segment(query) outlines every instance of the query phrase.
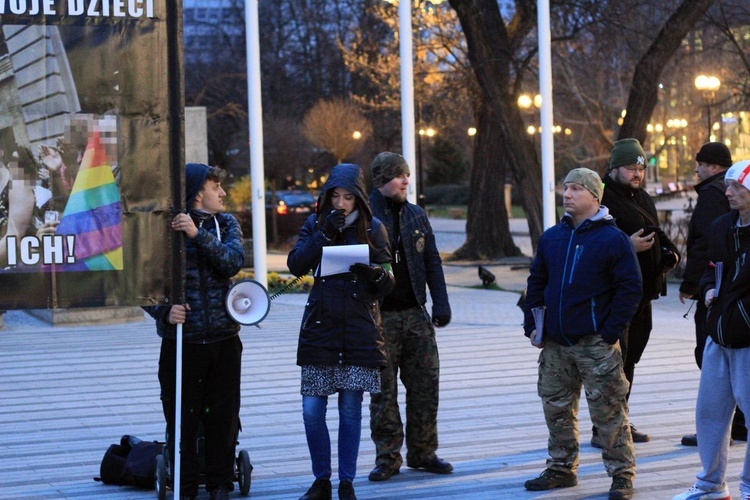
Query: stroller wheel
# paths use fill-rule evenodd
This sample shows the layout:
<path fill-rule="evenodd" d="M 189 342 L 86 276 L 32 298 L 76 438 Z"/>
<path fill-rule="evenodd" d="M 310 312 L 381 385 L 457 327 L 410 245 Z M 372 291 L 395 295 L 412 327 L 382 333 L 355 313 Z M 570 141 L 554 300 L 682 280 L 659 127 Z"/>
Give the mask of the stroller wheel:
<path fill-rule="evenodd" d="M 241 450 L 238 455 L 237 462 L 238 478 L 239 488 L 242 495 L 246 496 L 249 494 L 251 482 L 251 475 L 253 467 L 250 461 L 249 455 L 247 451 Z"/>
<path fill-rule="evenodd" d="M 158 500 L 166 500 L 167 480 L 167 471 L 165 457 L 161 454 L 156 456 L 155 481 L 155 487 Z"/>

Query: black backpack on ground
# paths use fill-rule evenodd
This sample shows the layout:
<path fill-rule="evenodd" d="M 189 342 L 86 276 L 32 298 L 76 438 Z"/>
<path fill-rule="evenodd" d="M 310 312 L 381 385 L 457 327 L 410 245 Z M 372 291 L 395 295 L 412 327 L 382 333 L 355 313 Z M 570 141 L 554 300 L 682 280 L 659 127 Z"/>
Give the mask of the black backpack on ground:
<path fill-rule="evenodd" d="M 140 488 L 153 489 L 155 485 L 154 481 L 157 455 L 162 453 L 164 443 L 143 441 L 133 436 L 126 435 L 121 437 L 120 444 L 112 444 L 105 453 L 100 466 L 100 476 L 93 478 L 106 484 L 135 486 Z"/>

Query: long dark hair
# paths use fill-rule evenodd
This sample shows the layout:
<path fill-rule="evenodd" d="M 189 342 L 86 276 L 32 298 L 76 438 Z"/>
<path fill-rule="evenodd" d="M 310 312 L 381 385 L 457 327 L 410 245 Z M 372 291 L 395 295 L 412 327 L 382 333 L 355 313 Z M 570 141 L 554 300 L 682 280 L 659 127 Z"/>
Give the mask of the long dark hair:
<path fill-rule="evenodd" d="M 362 200 L 357 194 L 352 193 L 355 197 L 355 209 L 359 211 L 359 215 L 354 224 L 356 229 L 357 239 L 359 243 L 368 243 L 372 248 L 372 243 L 369 237 L 370 221 L 366 215 L 368 212 L 365 206 L 366 201 Z M 335 188 L 331 188 L 326 191 L 324 198 L 321 203 L 321 207 L 318 211 L 317 227 L 321 228 L 327 217 L 333 209 L 333 205 L 331 201 L 332 194 Z"/>

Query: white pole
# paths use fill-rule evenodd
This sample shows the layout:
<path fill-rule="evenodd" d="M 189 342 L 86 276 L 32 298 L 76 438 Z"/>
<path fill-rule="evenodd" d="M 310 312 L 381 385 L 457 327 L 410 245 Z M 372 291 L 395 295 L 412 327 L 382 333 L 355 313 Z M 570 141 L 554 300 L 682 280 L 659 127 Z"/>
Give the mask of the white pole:
<path fill-rule="evenodd" d="M 551 41 L 549 9 L 549 0 L 537 0 L 538 16 L 538 33 L 540 76 L 540 93 L 542 98 L 541 115 L 541 127 L 542 179 L 543 225 L 545 229 L 553 226 L 556 222 L 555 197 L 554 152 L 552 86 Z"/>
<path fill-rule="evenodd" d="M 265 213 L 265 187 L 263 153 L 263 140 L 259 43 L 258 0 L 245 0 L 246 37 L 248 96 L 248 115 L 250 135 L 250 152 L 252 196 L 251 202 L 253 231 L 253 239 L 254 279 L 267 288 L 266 230 Z"/>
<path fill-rule="evenodd" d="M 417 191 L 418 175 L 416 175 L 415 132 L 415 118 L 413 70 L 412 23 L 411 0 L 400 0 L 399 5 L 399 25 L 401 84 L 402 139 L 402 149 L 403 155 L 411 170 L 410 182 L 407 195 L 408 202 L 417 203 Z"/>
<path fill-rule="evenodd" d="M 172 471 L 173 477 L 173 490 L 175 499 L 180 499 L 181 460 L 181 427 L 182 421 L 181 417 L 182 395 L 182 376 L 183 345 L 182 341 L 183 331 L 183 324 L 179 322 L 176 326 L 176 352 L 175 399 L 174 438 L 175 448 Z"/>

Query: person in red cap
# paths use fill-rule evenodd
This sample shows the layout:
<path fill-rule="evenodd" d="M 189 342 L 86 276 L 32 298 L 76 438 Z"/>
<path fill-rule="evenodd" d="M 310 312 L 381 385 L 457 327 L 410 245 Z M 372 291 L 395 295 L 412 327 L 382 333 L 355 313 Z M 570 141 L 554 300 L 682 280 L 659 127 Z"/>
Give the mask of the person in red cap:
<path fill-rule="evenodd" d="M 730 495 L 726 480 L 732 416 L 737 404 L 746 414 L 750 409 L 750 315 L 750 255 L 750 159 L 735 163 L 725 174 L 726 188 L 725 192 L 731 211 L 717 218 L 711 225 L 708 257 L 713 266 L 706 269 L 700 281 L 700 300 L 704 300 L 707 307 L 706 326 L 708 336 L 703 354 L 701 374 L 696 405 L 696 425 L 698 438 L 698 449 L 702 467 L 693 486 L 683 493 L 676 496 L 672 500 L 728 500 Z M 740 478 L 740 499 L 750 499 L 750 455 L 746 452 Z"/>
<path fill-rule="evenodd" d="M 694 317 L 696 340 L 695 357 L 697 365 L 701 369 L 703 352 L 707 337 L 705 322 L 707 309 L 702 300 L 698 300 L 700 279 L 709 264 L 708 256 L 709 242 L 709 230 L 713 221 L 730 210 L 728 201 L 724 193 L 726 189 L 725 175 L 732 162 L 731 154 L 727 146 L 720 142 L 710 142 L 703 145 L 696 155 L 696 164 L 695 171 L 699 182 L 694 188 L 698 196 L 697 201 L 689 222 L 687 244 L 687 259 L 679 294 L 679 299 L 683 304 L 688 300 L 696 300 Z M 744 416 L 738 408 L 735 414 L 732 430 L 732 439 L 745 441 L 747 437 Z M 697 434 L 690 434 L 682 437 L 681 443 L 686 446 L 697 446 Z"/>

